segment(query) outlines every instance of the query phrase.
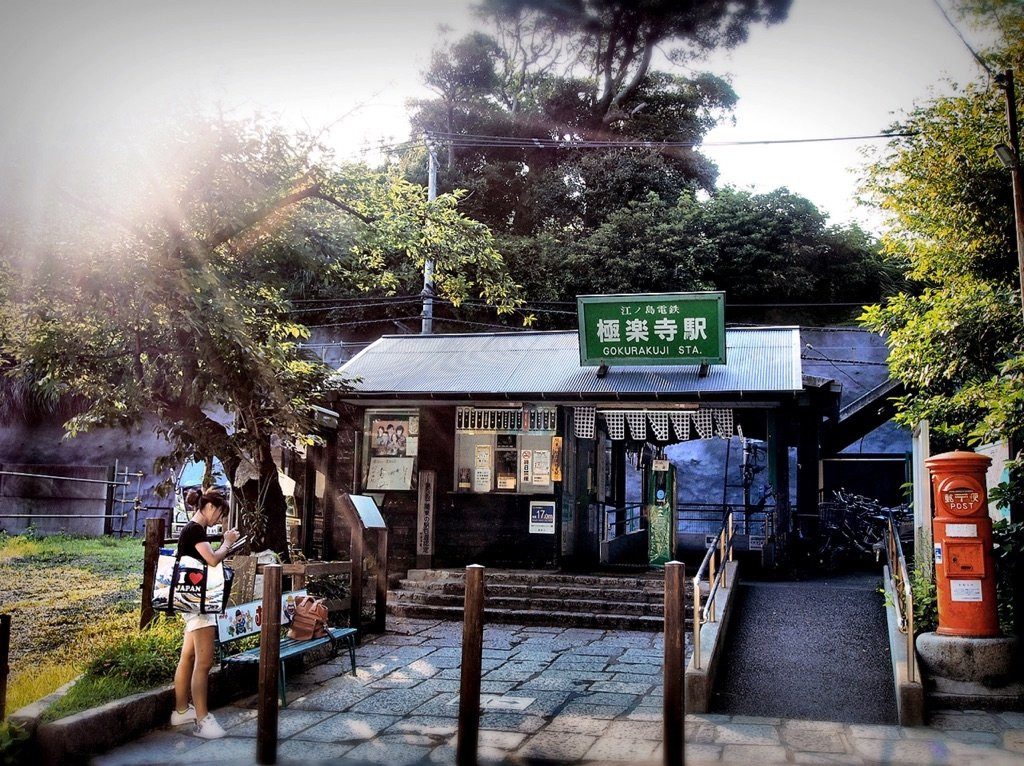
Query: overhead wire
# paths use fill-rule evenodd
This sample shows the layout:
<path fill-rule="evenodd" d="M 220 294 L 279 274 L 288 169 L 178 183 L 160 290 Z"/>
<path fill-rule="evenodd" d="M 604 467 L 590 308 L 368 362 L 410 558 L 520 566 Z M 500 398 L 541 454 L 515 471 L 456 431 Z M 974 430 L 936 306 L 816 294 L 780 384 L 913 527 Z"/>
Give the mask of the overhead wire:
<path fill-rule="evenodd" d="M 392 144 L 382 142 L 372 149 L 381 152 L 401 152 L 421 147 L 435 139 L 438 143 L 461 148 L 557 149 L 565 150 L 588 149 L 618 149 L 635 148 L 658 149 L 681 148 L 714 148 L 878 140 L 917 135 L 917 131 L 898 131 L 852 135 L 722 141 L 684 140 L 600 139 L 589 139 L 567 136 L 560 137 L 544 136 L 505 136 L 501 135 L 428 131 L 423 139 L 413 139 Z"/>
<path fill-rule="evenodd" d="M 947 23 L 953 30 L 957 36 L 975 60 L 985 71 L 991 78 L 995 79 L 998 75 L 990 68 L 988 64 L 972 46 L 967 40 L 957 25 L 952 19 L 939 1 L 940 0 L 932 0 Z"/>

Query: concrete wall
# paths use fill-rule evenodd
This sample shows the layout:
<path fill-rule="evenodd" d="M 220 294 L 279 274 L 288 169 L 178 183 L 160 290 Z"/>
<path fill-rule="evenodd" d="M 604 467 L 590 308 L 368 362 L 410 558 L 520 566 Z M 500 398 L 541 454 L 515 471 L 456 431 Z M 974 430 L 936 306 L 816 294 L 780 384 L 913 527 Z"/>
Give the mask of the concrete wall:
<path fill-rule="evenodd" d="M 106 518 L 108 487 L 104 482 L 108 479 L 109 468 L 105 466 L 79 466 L 0 463 L 0 500 L 0 529 L 13 533 L 20 533 L 30 526 L 44 534 L 63 532 L 76 535 L 101 536 L 109 524 Z"/>

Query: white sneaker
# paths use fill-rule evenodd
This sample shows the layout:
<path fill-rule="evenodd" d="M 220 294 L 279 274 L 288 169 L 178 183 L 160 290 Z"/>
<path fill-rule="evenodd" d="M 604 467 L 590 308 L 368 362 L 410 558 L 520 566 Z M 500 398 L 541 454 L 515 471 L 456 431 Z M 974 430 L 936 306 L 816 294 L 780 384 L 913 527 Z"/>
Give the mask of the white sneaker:
<path fill-rule="evenodd" d="M 194 735 L 201 738 L 208 739 L 216 739 L 226 736 L 226 732 L 216 720 L 212 713 L 208 713 L 205 718 L 196 721 L 194 729 Z"/>
<path fill-rule="evenodd" d="M 195 721 L 196 717 L 195 709 L 190 703 L 184 712 L 178 712 L 177 710 L 173 710 L 171 714 L 170 721 L 170 726 L 178 726 Z"/>

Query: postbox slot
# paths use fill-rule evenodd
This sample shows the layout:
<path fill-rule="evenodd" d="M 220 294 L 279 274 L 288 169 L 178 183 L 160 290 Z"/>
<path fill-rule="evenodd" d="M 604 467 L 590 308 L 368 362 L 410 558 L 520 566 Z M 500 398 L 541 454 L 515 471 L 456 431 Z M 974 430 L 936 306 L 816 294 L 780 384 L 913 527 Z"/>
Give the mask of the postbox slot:
<path fill-rule="evenodd" d="M 946 541 L 945 546 L 945 572 L 948 577 L 960 577 L 981 578 L 985 577 L 984 547 L 980 541 Z"/>

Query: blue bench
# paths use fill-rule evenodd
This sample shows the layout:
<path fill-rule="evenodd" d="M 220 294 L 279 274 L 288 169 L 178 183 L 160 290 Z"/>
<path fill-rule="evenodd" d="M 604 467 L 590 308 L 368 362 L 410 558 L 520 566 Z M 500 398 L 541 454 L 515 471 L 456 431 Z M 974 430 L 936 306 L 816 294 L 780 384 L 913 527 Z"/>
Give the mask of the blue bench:
<path fill-rule="evenodd" d="M 247 665 L 258 665 L 261 651 L 258 646 L 235 653 L 230 653 L 233 646 L 243 639 L 259 634 L 262 626 L 262 601 L 252 601 L 240 605 L 228 606 L 224 614 L 218 615 L 217 628 L 218 652 L 222 669 L 230 664 Z M 355 650 L 356 629 L 327 626 L 328 636 L 299 641 L 283 635 L 280 639 L 278 689 L 280 703 L 283 708 L 287 705 L 285 690 L 286 685 L 285 660 L 325 646 L 330 646 L 332 659 L 343 645 L 348 649 L 352 672 L 356 673 Z M 282 611 L 281 624 L 283 628 L 287 627 L 296 599 L 306 595 L 305 591 L 290 591 L 282 594 Z"/>

